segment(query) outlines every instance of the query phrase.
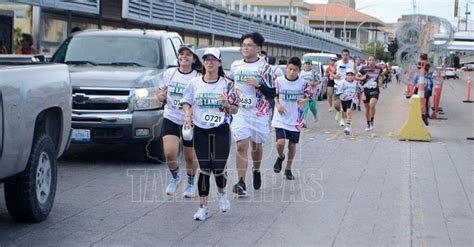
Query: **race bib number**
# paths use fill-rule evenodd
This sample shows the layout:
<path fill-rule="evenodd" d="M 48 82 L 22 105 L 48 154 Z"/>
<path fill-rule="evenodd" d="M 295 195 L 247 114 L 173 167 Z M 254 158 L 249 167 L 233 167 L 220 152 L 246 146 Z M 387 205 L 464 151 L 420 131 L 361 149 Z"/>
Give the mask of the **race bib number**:
<path fill-rule="evenodd" d="M 225 113 L 223 112 L 204 112 L 201 117 L 201 119 L 202 123 L 208 126 L 218 126 L 224 122 L 225 118 Z"/>
<path fill-rule="evenodd" d="M 182 109 L 182 107 L 180 103 L 181 102 L 180 99 L 171 99 L 169 103 L 171 104 L 172 108 L 177 109 Z"/>
<path fill-rule="evenodd" d="M 240 99 L 240 106 L 244 108 L 248 108 L 252 107 L 255 104 L 256 98 L 249 95 L 242 95 Z"/>

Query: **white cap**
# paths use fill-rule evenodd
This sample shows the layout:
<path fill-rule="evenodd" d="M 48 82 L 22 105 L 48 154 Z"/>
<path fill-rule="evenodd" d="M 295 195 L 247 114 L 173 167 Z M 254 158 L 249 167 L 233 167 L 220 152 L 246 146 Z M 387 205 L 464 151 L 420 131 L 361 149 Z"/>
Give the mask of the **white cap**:
<path fill-rule="evenodd" d="M 350 73 L 355 74 L 354 70 L 351 68 L 350 68 L 346 70 L 346 74 Z"/>
<path fill-rule="evenodd" d="M 183 140 L 187 141 L 191 141 L 193 138 L 193 127 L 187 128 L 186 129 L 184 125 L 182 127 L 182 136 Z"/>
<path fill-rule="evenodd" d="M 220 61 L 221 59 L 221 55 L 219 49 L 215 48 L 210 48 L 206 49 L 202 57 L 204 59 L 209 55 L 211 55 L 218 59 Z"/>

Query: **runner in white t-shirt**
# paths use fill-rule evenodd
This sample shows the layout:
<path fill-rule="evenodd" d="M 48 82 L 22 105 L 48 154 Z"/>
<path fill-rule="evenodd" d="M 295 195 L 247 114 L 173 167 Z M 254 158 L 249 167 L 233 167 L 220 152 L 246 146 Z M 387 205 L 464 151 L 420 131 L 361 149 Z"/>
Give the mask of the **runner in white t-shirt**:
<path fill-rule="evenodd" d="M 349 58 L 350 53 L 348 49 L 343 49 L 341 53 L 342 59 L 336 62 L 336 74 L 334 78 L 335 84 L 335 100 L 334 104 L 336 111 L 335 121 L 341 126 L 345 126 L 344 120 L 342 116 L 340 101 L 339 97 L 342 92 L 340 90 L 340 86 L 343 82 L 345 78 L 347 69 L 350 69 L 354 71 L 355 70 L 355 66 L 353 61 Z"/>
<path fill-rule="evenodd" d="M 302 66 L 300 58 L 293 57 L 288 60 L 286 76 L 277 78 L 275 82 L 276 88 L 276 94 L 275 101 L 277 110 L 273 116 L 272 127 L 275 127 L 278 157 L 274 165 L 274 172 L 279 173 L 282 168 L 282 164 L 285 157 L 284 152 L 285 140 L 289 139 L 288 148 L 288 158 L 284 174 L 287 180 L 294 180 L 295 178 L 291 171 L 293 161 L 296 151 L 296 146 L 299 141 L 300 133 L 304 123 L 304 116 L 303 109 L 305 104 L 311 99 L 312 101 L 313 93 L 309 84 L 308 81 L 298 76 Z"/>
<path fill-rule="evenodd" d="M 198 190 L 200 198 L 200 206 L 193 218 L 202 221 L 207 219 L 209 212 L 208 203 L 208 199 L 210 187 L 210 177 L 213 172 L 218 190 L 219 205 L 222 212 L 227 212 L 230 208 L 230 203 L 225 189 L 227 181 L 227 162 L 230 151 L 231 141 L 229 125 L 232 119 L 231 114 L 235 114 L 238 110 L 239 96 L 233 82 L 226 79 L 222 66 L 220 53 L 218 49 L 214 48 L 209 48 L 204 52 L 203 59 L 204 63 L 203 76 L 194 78 L 190 81 L 188 86 L 184 91 L 182 103 L 185 114 L 185 120 L 184 124 L 185 128 L 189 128 L 194 125 L 193 130 L 193 136 L 194 146 L 199 165 L 200 170 L 198 182 Z"/>
<path fill-rule="evenodd" d="M 352 118 L 352 104 L 358 100 L 357 95 L 358 93 L 363 91 L 362 86 L 354 79 L 355 74 L 354 70 L 350 68 L 346 70 L 346 76 L 344 80 L 340 85 L 340 98 L 343 111 L 344 112 L 343 117 L 345 121 L 346 128 L 344 130 L 345 134 L 350 135 L 352 134 L 351 120 Z"/>
<path fill-rule="evenodd" d="M 304 111 L 304 120 L 305 124 L 302 126 L 305 128 L 308 122 L 307 121 L 308 112 L 311 111 L 313 115 L 315 121 L 317 121 L 317 99 L 319 96 L 319 89 L 318 87 L 321 79 L 320 78 L 318 74 L 312 67 L 312 60 L 309 58 L 305 58 L 304 62 L 303 69 L 300 73 L 300 77 L 301 77 L 306 81 L 307 81 L 311 88 L 313 94 L 312 99 L 314 99 L 309 101 L 305 104 Z"/>
<path fill-rule="evenodd" d="M 162 102 L 166 101 L 164 109 L 164 117 L 162 125 L 163 147 L 167 165 L 172 175 L 172 177 L 166 189 L 167 195 L 173 195 L 180 182 L 178 156 L 180 141 L 182 135 L 181 130 L 181 126 L 184 121 L 184 113 L 180 103 L 183 96 L 183 91 L 188 85 L 190 80 L 196 77 L 201 77 L 201 73 L 202 65 L 198 57 L 190 46 L 181 46 L 178 51 L 178 68 L 170 68 L 164 72 L 162 84 L 160 86 L 158 94 L 158 99 Z M 192 141 L 182 140 L 184 158 L 188 177 L 186 187 L 184 190 L 184 197 L 189 198 L 194 196 L 195 187 L 194 182 L 194 178 L 197 167 L 197 164 L 194 159 L 195 155 Z"/>
<path fill-rule="evenodd" d="M 251 143 L 252 149 L 253 171 L 253 185 L 254 189 L 259 189 L 261 185 L 261 180 L 260 167 L 263 149 L 262 145 L 266 140 L 269 134 L 269 108 L 268 99 L 274 98 L 275 92 L 272 84 L 273 80 L 272 69 L 265 59 L 258 56 L 259 51 L 261 51 L 263 45 L 264 39 L 261 34 L 257 33 L 244 34 L 241 38 L 242 54 L 243 60 L 234 61 L 231 67 L 231 71 L 229 76 L 235 83 L 241 98 L 238 114 L 235 115 L 231 126 L 232 130 L 233 138 L 237 143 L 236 162 L 238 177 L 238 183 L 234 185 L 233 192 L 239 195 L 246 195 L 246 186 L 245 181 L 248 164 L 248 150 Z"/>

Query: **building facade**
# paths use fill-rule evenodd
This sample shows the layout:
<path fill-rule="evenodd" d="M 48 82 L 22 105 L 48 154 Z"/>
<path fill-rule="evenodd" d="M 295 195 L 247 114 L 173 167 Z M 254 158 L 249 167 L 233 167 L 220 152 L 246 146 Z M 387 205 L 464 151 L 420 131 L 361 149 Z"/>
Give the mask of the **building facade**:
<path fill-rule="evenodd" d="M 311 28 L 329 33 L 336 38 L 349 43 L 360 46 L 376 41 L 381 42 L 387 42 L 387 33 L 383 30 L 384 23 L 379 19 L 358 11 L 350 6 L 336 3 L 330 3 L 328 4 L 315 4 L 313 9 L 310 13 L 310 19 L 309 24 Z M 352 1 L 345 1 L 350 3 L 354 1 Z"/>

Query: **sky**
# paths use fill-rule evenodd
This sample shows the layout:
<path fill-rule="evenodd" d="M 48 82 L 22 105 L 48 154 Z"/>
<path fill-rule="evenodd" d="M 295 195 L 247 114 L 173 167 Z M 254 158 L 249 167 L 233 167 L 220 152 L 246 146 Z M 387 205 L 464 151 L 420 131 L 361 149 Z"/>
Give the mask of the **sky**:
<path fill-rule="evenodd" d="M 413 0 L 356 0 L 356 9 L 361 7 L 370 6 L 359 10 L 363 12 L 379 19 L 386 23 L 395 23 L 402 14 L 413 14 Z M 416 13 L 419 14 L 431 15 L 446 18 L 449 22 L 455 23 L 454 14 L 454 0 L 415 0 L 417 6 Z M 465 17 L 466 2 L 470 2 L 469 7 L 471 14 L 468 18 L 471 23 L 474 18 L 474 0 L 459 0 L 460 14 Z M 327 0 L 305 0 L 305 2 L 312 3 L 327 3 Z"/>

